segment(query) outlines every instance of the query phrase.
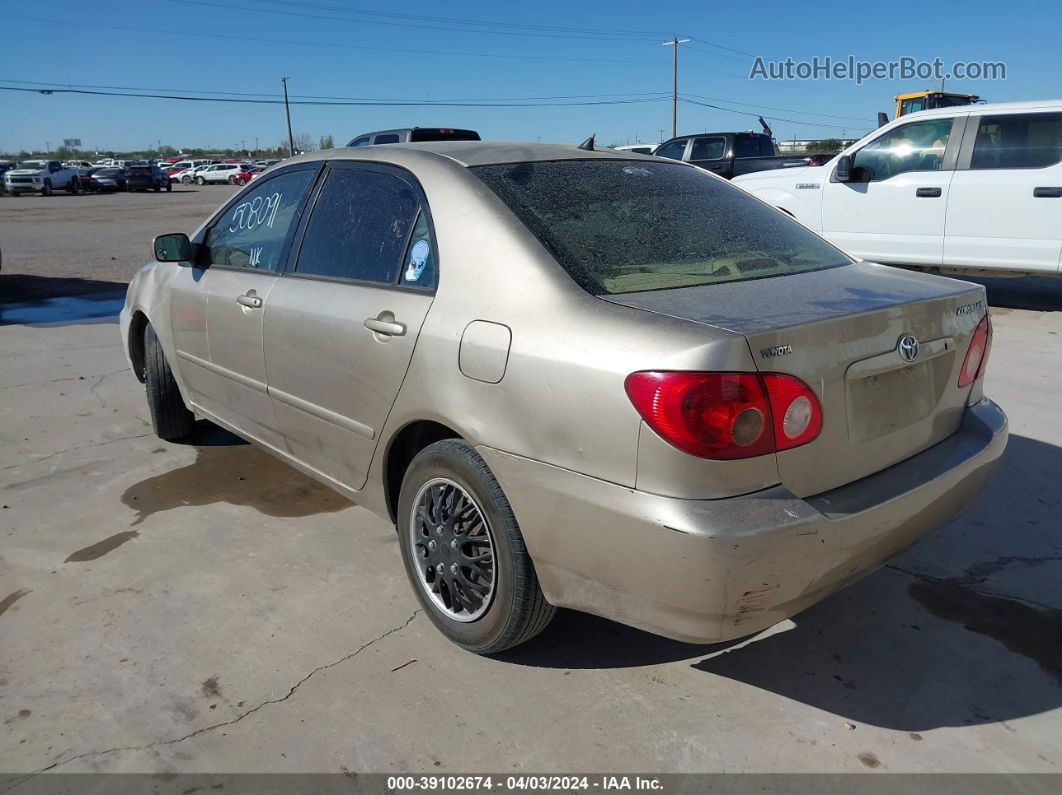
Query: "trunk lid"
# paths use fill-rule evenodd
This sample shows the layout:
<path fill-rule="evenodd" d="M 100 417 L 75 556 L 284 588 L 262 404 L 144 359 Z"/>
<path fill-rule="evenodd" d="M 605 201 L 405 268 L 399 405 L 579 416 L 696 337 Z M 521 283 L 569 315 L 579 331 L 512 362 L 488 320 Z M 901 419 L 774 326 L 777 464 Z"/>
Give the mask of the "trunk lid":
<path fill-rule="evenodd" d="M 776 454 L 781 481 L 794 495 L 805 497 L 841 486 L 911 457 L 957 431 L 971 387 L 957 387 L 959 372 L 972 334 L 987 310 L 984 289 L 975 284 L 867 263 L 787 276 L 678 289 L 607 296 L 613 302 L 742 333 L 761 372 L 785 373 L 799 377 L 815 391 L 823 408 L 823 430 L 812 443 Z M 918 352 L 912 362 L 901 357 L 899 340 L 909 333 L 918 341 Z"/>

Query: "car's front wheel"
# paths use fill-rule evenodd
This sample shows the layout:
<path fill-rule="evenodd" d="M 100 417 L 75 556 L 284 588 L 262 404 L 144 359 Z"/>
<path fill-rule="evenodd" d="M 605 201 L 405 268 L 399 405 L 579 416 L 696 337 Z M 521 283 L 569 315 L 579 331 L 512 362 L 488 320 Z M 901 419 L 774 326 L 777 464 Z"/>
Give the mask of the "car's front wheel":
<path fill-rule="evenodd" d="M 195 183 L 200 186 L 204 186 L 206 184 L 206 180 L 201 176 L 197 176 L 195 179 Z"/>
<path fill-rule="evenodd" d="M 484 654 L 499 652 L 525 642 L 546 628 L 556 610 L 545 599 L 510 504 L 486 463 L 471 446 L 461 440 L 449 439 L 428 446 L 413 459 L 402 482 L 398 508 L 398 533 L 406 571 L 420 603 L 436 627 L 453 642 L 473 652 Z"/>
<path fill-rule="evenodd" d="M 154 430 L 161 439 L 171 441 L 191 436 L 194 425 L 194 415 L 186 408 L 162 347 L 152 327 L 149 323 L 144 330 L 144 377 L 147 400 Z"/>
<path fill-rule="evenodd" d="M 42 187 L 41 192 L 41 196 L 51 196 L 53 192 L 53 188 L 52 184 L 50 180 L 45 180 Z"/>

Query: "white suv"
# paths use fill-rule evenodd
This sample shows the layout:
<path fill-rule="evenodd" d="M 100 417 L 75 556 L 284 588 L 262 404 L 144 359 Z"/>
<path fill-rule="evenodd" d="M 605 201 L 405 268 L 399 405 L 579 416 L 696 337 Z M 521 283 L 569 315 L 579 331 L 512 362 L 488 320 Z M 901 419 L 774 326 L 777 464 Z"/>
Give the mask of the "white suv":
<path fill-rule="evenodd" d="M 863 138 L 823 166 L 752 173 L 735 178 L 734 183 L 789 214 L 855 256 L 886 264 L 909 265 L 950 272 L 1059 274 L 1062 269 L 1062 100 L 954 107 L 905 115 Z"/>
<path fill-rule="evenodd" d="M 241 164 L 227 163 L 221 163 L 208 166 L 196 172 L 194 178 L 194 182 L 199 185 L 203 185 L 209 183 L 228 183 L 230 177 L 242 171 L 247 167 Z"/>

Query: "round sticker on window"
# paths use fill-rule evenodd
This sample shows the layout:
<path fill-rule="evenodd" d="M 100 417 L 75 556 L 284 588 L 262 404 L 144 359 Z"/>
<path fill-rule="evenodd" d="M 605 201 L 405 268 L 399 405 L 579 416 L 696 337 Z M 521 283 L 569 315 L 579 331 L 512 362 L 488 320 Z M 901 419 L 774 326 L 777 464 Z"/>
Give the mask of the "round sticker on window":
<path fill-rule="evenodd" d="M 410 282 L 415 282 L 419 280 L 427 265 L 430 254 L 430 246 L 427 240 L 420 240 L 415 243 L 411 249 L 406 271 L 404 275 L 404 280 Z"/>

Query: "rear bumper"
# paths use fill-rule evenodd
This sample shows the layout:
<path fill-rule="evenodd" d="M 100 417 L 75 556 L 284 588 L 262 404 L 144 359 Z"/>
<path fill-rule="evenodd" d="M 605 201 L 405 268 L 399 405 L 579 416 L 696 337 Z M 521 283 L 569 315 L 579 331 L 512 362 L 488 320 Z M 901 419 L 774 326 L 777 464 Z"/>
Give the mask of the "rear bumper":
<path fill-rule="evenodd" d="M 930 531 L 954 518 L 979 495 L 1007 444 L 1007 419 L 998 406 L 986 399 L 966 410 L 960 429 L 949 438 L 900 464 L 832 491 L 800 500 L 781 486 L 741 497 L 715 500 L 683 500 L 645 493 L 485 447 L 479 448 L 511 502 L 547 598 L 553 604 L 585 611 L 676 639 L 693 642 L 720 641 L 755 633 L 816 603 L 833 592 L 877 569 Z"/>

